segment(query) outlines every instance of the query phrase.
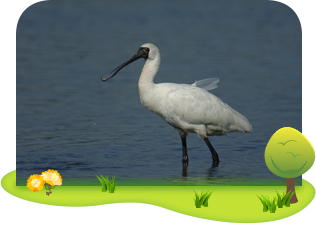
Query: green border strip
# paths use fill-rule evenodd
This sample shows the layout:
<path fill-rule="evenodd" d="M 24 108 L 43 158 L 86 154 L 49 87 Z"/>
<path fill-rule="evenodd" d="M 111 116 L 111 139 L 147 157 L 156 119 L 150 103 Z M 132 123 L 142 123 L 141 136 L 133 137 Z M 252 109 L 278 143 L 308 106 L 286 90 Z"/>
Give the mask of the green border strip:
<path fill-rule="evenodd" d="M 144 204 L 127 203 L 121 204 L 110 204 L 101 206 L 81 207 L 63 207 L 43 205 L 27 201 L 22 200 L 18 198 L 8 198 L 8 195 L 1 187 L 0 192 L 0 199 L 2 206 L 0 214 L 0 223 L 21 224 L 26 224 L 30 223 L 35 224 L 48 224 L 57 223 L 61 224 L 65 223 L 72 224 L 88 223 L 100 224 L 104 223 L 111 224 L 162 224 L 167 224 L 171 223 L 176 224 L 216 224 L 221 222 L 200 219 L 181 214 L 155 206 Z M 316 205 L 310 204 L 302 211 L 288 218 L 268 223 L 271 224 L 315 224 Z M 14 160 L 0 160 L 0 175 L 1 179 L 6 174 L 14 169 Z"/>

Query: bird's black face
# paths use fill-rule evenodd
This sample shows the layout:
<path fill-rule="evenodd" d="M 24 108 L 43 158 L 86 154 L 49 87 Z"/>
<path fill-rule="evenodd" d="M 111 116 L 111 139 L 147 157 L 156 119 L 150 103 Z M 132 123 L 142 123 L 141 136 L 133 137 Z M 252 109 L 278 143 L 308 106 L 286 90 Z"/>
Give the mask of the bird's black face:
<path fill-rule="evenodd" d="M 111 77 L 105 78 L 101 77 L 102 82 L 103 81 L 106 81 L 114 76 L 123 68 L 129 64 L 141 58 L 147 59 L 149 54 L 150 49 L 146 47 L 140 47 L 135 55 L 127 61 L 122 64 L 113 70 L 108 74 Z"/>
<path fill-rule="evenodd" d="M 145 47 L 140 47 L 136 54 L 134 55 L 138 56 L 137 55 L 141 56 L 146 59 L 148 58 L 149 50 L 150 52 L 149 48 Z"/>

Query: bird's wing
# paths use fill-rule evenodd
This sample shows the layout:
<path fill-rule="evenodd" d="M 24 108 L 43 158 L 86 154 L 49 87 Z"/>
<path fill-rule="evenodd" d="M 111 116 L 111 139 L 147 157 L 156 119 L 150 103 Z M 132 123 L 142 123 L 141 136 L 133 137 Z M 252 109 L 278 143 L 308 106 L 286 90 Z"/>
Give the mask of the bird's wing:
<path fill-rule="evenodd" d="M 184 122 L 190 124 L 203 124 L 210 128 L 219 130 L 221 129 L 226 132 L 235 131 L 251 131 L 252 127 L 246 118 L 219 99 L 219 98 L 203 89 L 194 87 L 190 85 L 177 85 L 177 88 L 175 88 L 166 95 L 165 100 L 163 119 L 172 125 L 176 127 Z"/>
<path fill-rule="evenodd" d="M 212 90 L 217 88 L 218 87 L 217 83 L 219 82 L 219 78 L 208 78 L 210 79 L 205 79 L 198 81 L 194 81 L 196 82 L 191 85 L 197 87 L 207 90 Z"/>
<path fill-rule="evenodd" d="M 182 120 L 192 124 L 208 124 L 212 123 L 217 124 L 221 117 L 221 113 L 225 109 L 230 109 L 220 99 L 203 89 L 198 88 L 191 85 L 176 85 L 178 87 L 169 92 L 165 99 L 165 109 L 169 116 L 175 116 Z"/>

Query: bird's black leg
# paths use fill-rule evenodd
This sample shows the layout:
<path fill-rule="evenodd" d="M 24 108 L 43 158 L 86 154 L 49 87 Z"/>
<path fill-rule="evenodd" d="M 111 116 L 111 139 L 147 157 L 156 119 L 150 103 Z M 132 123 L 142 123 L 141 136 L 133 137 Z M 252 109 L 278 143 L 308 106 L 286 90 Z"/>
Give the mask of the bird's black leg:
<path fill-rule="evenodd" d="M 204 140 L 210 150 L 212 154 L 213 163 L 212 167 L 216 167 L 218 166 L 220 161 L 219 162 L 219 158 L 217 153 L 211 144 L 208 138 L 206 137 L 205 136 Z"/>
<path fill-rule="evenodd" d="M 184 166 L 185 165 L 188 166 L 188 156 L 187 149 L 186 138 L 187 134 L 183 133 L 180 133 L 181 138 L 182 142 L 183 157 L 182 161 Z"/>
<path fill-rule="evenodd" d="M 183 132 L 180 132 L 180 135 L 182 142 L 183 157 L 182 162 L 183 167 L 182 171 L 182 175 L 183 177 L 187 177 L 187 173 L 188 159 L 187 146 L 186 142 L 186 138 L 187 134 Z"/>

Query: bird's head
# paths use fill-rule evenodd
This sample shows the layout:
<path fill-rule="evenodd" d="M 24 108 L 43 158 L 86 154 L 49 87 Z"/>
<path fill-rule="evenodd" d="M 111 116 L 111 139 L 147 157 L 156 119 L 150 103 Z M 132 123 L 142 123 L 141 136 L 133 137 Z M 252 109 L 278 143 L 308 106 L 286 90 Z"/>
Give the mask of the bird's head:
<path fill-rule="evenodd" d="M 102 81 L 106 81 L 114 76 L 123 68 L 129 64 L 141 58 L 147 59 L 149 60 L 153 60 L 158 56 L 160 55 L 158 48 L 154 45 L 150 43 L 146 43 L 142 45 L 134 55 L 134 56 L 119 66 L 113 70 L 108 74 L 108 78 L 102 77 L 101 78 Z"/>

